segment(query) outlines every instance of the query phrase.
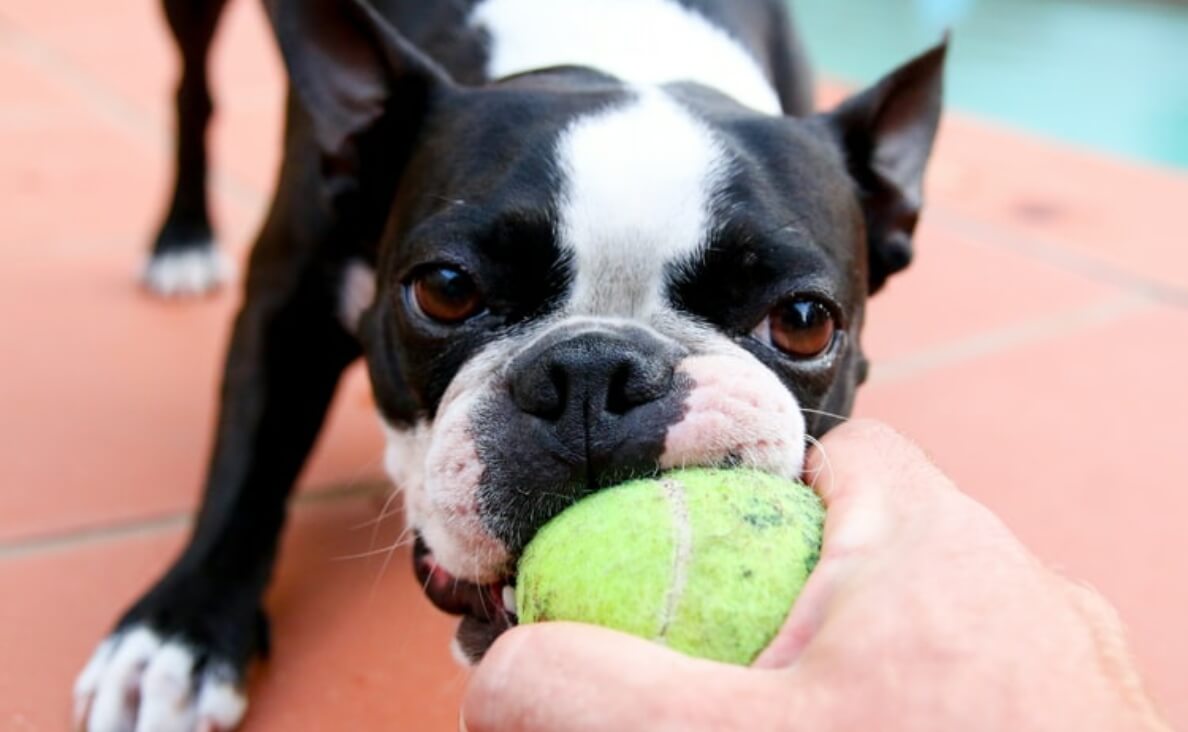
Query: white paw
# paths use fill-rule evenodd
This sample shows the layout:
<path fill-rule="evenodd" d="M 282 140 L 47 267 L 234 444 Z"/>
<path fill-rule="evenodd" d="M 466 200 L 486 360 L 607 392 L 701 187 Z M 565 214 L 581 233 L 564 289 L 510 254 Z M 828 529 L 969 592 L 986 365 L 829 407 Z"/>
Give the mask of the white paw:
<path fill-rule="evenodd" d="M 74 689 L 74 729 L 86 732 L 221 732 L 235 728 L 242 718 L 247 706 L 246 696 L 236 687 L 234 670 L 224 664 L 209 662 L 195 670 L 195 653 L 184 644 L 165 640 L 147 628 L 136 626 L 119 632 L 102 642 L 76 681 Z"/>
<path fill-rule="evenodd" d="M 233 277 L 233 268 L 229 260 L 212 244 L 190 247 L 151 255 L 142 273 L 142 281 L 149 290 L 164 297 L 201 295 L 219 288 Z"/>

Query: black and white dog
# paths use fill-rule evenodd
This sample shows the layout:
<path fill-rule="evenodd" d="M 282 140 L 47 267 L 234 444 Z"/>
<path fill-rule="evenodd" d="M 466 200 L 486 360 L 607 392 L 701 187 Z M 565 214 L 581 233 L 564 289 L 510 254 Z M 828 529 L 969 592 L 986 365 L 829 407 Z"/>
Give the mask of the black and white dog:
<path fill-rule="evenodd" d="M 867 296 L 910 261 L 923 175 L 940 114 L 943 43 L 827 114 L 812 114 L 806 67 L 781 0 L 273 0 L 268 9 L 291 77 L 284 156 L 274 203 L 254 250 L 226 366 L 216 444 L 194 535 L 177 563 L 122 619 L 82 672 L 75 688 L 77 717 L 91 731 L 232 729 L 245 712 L 244 671 L 269 645 L 261 598 L 271 574 L 288 495 L 346 365 L 364 355 L 388 436 L 386 466 L 405 496 L 419 576 L 438 607 L 462 616 L 455 650 L 474 660 L 515 620 L 508 589 L 517 554 L 541 524 L 574 501 L 606 484 L 680 465 L 746 464 L 789 477 L 801 473 L 805 443 L 848 412 L 867 367 L 859 342 Z M 201 68 L 222 0 L 165 0 L 187 62 L 181 88 L 178 202 L 161 237 L 149 277 L 160 290 L 203 289 L 219 274 L 205 216 L 202 132 L 211 109 Z"/>

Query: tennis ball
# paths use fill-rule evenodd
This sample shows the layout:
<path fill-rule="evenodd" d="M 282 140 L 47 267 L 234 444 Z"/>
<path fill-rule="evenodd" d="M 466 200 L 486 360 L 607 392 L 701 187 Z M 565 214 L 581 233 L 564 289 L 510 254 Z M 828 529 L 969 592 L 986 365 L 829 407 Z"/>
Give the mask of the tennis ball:
<path fill-rule="evenodd" d="M 636 480 L 592 494 L 547 523 L 526 548 L 518 566 L 516 601 L 519 623 L 564 620 L 596 624 L 646 638 L 693 656 L 744 665 L 750 664 L 775 636 L 819 557 L 825 509 L 813 491 L 801 483 L 750 470 L 688 469 L 667 473 L 656 479 Z"/>

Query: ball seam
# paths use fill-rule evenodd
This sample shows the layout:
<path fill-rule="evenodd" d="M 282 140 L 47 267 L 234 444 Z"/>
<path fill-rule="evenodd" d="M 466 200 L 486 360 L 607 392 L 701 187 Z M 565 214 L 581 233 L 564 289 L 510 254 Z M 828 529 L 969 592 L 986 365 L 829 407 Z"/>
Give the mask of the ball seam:
<path fill-rule="evenodd" d="M 671 563 L 671 582 L 665 597 L 656 640 L 666 643 L 667 634 L 685 590 L 687 583 L 693 548 L 693 530 L 690 518 L 685 486 L 676 480 L 662 478 L 661 486 L 670 508 L 673 536 L 673 553 Z"/>

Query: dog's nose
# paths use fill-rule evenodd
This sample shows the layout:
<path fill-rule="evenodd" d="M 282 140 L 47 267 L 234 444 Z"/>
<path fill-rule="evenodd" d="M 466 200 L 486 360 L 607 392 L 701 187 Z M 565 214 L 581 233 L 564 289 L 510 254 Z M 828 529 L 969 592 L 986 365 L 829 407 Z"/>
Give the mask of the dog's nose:
<path fill-rule="evenodd" d="M 554 425 L 563 443 L 575 447 L 578 440 L 585 442 L 612 427 L 620 419 L 638 407 L 661 399 L 672 390 L 674 378 L 673 359 L 664 344 L 653 337 L 642 334 L 628 336 L 603 333 L 587 333 L 532 349 L 519 357 L 512 365 L 511 389 L 513 400 L 522 411 Z"/>
<path fill-rule="evenodd" d="M 551 333 L 513 358 L 506 372 L 508 397 L 486 403 L 487 417 L 500 431 L 477 433 L 478 451 L 486 467 L 484 479 L 492 488 L 480 494 L 480 507 L 491 528 L 515 555 L 544 523 L 592 491 L 632 478 L 656 472 L 669 428 L 684 414 L 691 384 L 677 367 L 688 354 L 685 348 L 645 328 L 618 324 Z"/>

